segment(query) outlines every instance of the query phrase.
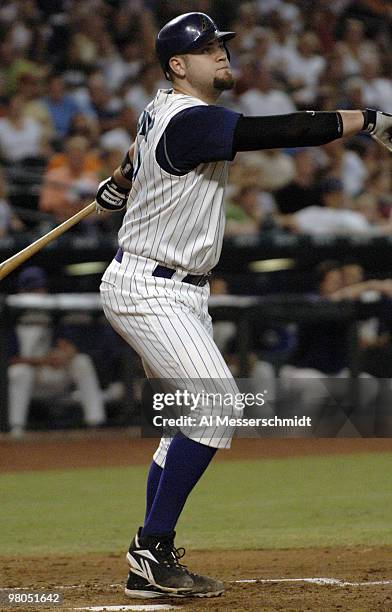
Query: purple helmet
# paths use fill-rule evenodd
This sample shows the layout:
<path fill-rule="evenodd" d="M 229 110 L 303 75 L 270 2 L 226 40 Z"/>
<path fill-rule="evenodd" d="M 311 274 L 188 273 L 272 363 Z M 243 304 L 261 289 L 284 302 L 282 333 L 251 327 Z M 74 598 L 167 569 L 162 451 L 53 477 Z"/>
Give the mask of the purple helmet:
<path fill-rule="evenodd" d="M 220 32 L 213 20 L 206 14 L 199 12 L 192 12 L 178 16 L 167 23 L 159 32 L 156 41 L 156 52 L 162 68 L 166 76 L 168 72 L 168 64 L 171 57 L 176 54 L 186 53 L 199 48 L 211 41 L 216 40 L 229 40 L 235 37 L 235 32 Z"/>

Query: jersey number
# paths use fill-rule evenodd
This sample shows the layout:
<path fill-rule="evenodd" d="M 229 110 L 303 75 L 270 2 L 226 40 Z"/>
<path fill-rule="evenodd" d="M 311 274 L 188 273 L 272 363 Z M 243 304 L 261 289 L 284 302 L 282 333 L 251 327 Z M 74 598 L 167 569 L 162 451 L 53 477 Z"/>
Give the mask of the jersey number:
<path fill-rule="evenodd" d="M 143 138 L 146 142 L 149 131 L 152 129 L 156 118 L 151 117 L 150 113 L 145 110 L 142 114 L 140 118 L 138 123 L 137 138 L 137 157 L 136 164 L 133 175 L 134 180 L 140 168 L 141 164 L 141 156 L 140 149 L 141 141 Z"/>

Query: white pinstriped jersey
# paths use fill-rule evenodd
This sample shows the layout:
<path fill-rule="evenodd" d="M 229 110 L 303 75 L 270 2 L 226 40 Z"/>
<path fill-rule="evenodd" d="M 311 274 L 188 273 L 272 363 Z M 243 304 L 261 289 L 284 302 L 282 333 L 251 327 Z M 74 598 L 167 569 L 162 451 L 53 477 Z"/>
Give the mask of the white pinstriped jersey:
<path fill-rule="evenodd" d="M 161 168 L 156 159 L 156 149 L 166 127 L 175 115 L 184 109 L 207 104 L 201 100 L 187 95 L 175 94 L 170 90 L 159 90 L 156 96 L 141 115 L 139 121 L 134 160 L 135 174 L 126 212 L 119 234 L 119 244 L 124 251 L 154 260 L 171 268 L 184 270 L 194 274 L 207 273 L 217 264 L 221 253 L 225 221 L 225 213 L 223 204 L 229 161 L 220 161 L 201 164 L 183 176 L 172 175 Z"/>

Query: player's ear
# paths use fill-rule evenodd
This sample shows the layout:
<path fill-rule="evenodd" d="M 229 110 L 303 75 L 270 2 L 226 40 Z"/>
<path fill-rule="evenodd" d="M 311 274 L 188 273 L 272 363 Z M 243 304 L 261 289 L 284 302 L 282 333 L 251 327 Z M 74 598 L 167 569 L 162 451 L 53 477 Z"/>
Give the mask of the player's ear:
<path fill-rule="evenodd" d="M 185 77 L 185 69 L 186 65 L 183 57 L 178 55 L 177 55 L 170 57 L 169 64 L 169 68 L 171 69 L 172 75 L 178 78 L 182 78 Z"/>

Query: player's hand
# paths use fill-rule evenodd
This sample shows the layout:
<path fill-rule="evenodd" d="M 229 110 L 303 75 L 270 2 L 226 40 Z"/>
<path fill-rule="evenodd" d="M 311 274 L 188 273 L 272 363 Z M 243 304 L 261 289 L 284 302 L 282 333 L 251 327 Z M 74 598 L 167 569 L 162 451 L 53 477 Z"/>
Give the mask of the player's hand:
<path fill-rule="evenodd" d="M 375 109 L 366 109 L 364 112 L 364 126 L 363 131 L 371 135 L 374 139 L 387 148 L 392 152 L 392 114 L 374 110 Z"/>
<path fill-rule="evenodd" d="M 97 205 L 97 212 L 104 211 L 115 211 L 122 210 L 126 205 L 129 193 L 130 190 L 120 187 L 111 176 L 99 184 L 98 190 L 95 198 Z"/>

